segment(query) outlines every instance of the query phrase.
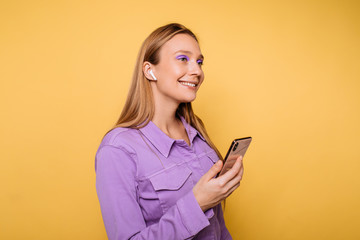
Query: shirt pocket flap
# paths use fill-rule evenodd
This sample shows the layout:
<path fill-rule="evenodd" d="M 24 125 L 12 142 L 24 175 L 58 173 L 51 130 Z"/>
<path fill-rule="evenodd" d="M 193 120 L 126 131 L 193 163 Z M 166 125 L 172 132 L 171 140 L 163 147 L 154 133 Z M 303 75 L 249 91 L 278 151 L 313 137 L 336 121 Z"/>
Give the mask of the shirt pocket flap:
<path fill-rule="evenodd" d="M 213 151 L 207 154 L 208 158 L 210 158 L 213 163 L 216 163 L 219 159 L 219 158 L 215 151 Z"/>
<path fill-rule="evenodd" d="M 165 169 L 164 171 L 149 178 L 155 190 L 155 191 L 164 190 L 177 190 L 183 186 L 186 181 L 192 173 L 190 169 L 185 165 L 177 165 L 169 169 Z"/>

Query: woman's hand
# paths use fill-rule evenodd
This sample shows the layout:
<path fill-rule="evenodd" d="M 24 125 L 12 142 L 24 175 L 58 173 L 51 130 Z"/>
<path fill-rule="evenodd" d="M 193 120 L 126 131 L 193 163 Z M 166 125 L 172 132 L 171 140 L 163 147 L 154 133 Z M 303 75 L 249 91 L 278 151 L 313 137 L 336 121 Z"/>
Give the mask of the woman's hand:
<path fill-rule="evenodd" d="M 224 163 L 220 160 L 213 165 L 208 172 L 203 175 L 194 187 L 193 190 L 194 195 L 201 208 L 204 212 L 209 209 L 217 205 L 231 194 L 234 190 L 240 186 L 240 182 L 242 178 L 243 174 L 243 169 L 242 158 L 240 155 L 236 160 L 236 161 L 232 168 L 224 174 L 216 178 L 214 178 L 221 170 Z"/>

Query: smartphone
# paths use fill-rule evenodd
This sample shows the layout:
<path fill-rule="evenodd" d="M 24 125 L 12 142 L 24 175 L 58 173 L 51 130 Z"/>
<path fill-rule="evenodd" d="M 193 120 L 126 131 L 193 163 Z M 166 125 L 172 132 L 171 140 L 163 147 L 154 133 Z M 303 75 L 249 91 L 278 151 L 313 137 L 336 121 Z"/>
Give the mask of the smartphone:
<path fill-rule="evenodd" d="M 217 176 L 217 177 L 222 175 L 232 168 L 232 167 L 236 161 L 236 159 L 240 156 L 244 157 L 245 154 L 252 140 L 252 137 L 244 137 L 246 138 L 241 138 L 233 140 L 227 153 L 223 161 L 223 165 L 222 169 L 218 175 Z"/>

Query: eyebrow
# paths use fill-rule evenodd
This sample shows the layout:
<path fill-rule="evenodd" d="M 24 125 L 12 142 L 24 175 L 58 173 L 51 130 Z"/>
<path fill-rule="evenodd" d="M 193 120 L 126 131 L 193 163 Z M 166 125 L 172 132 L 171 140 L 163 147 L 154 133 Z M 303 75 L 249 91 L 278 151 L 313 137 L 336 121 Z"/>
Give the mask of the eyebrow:
<path fill-rule="evenodd" d="M 181 52 L 189 54 L 193 54 L 192 53 L 191 51 L 183 50 L 179 50 L 175 52 L 175 54 Z M 199 58 L 204 59 L 204 57 L 201 53 L 199 57 Z"/>

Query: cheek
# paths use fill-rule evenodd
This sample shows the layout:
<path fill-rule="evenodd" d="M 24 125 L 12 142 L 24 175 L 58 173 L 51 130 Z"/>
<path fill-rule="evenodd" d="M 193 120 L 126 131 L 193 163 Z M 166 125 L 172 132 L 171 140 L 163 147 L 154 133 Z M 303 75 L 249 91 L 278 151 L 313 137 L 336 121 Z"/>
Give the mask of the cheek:
<path fill-rule="evenodd" d="M 204 76 L 205 78 L 204 74 L 203 72 L 200 80 L 200 86 L 204 81 Z"/>
<path fill-rule="evenodd" d="M 166 75 L 173 78 L 178 78 L 186 74 L 186 68 L 178 64 L 169 64 L 165 69 L 164 67 Z"/>
<path fill-rule="evenodd" d="M 180 78 L 186 74 L 186 69 L 184 68 L 179 67 L 175 67 L 171 70 L 173 70 L 172 73 L 173 76 L 178 79 L 179 78 Z"/>

